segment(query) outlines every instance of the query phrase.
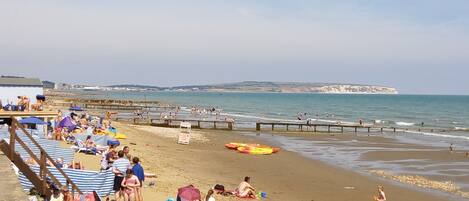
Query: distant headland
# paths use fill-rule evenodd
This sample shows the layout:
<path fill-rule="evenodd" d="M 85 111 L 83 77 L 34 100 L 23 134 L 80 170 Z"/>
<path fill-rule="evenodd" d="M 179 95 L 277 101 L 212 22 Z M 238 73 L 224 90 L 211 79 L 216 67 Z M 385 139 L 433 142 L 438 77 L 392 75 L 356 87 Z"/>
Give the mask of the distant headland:
<path fill-rule="evenodd" d="M 393 87 L 372 85 L 339 83 L 315 83 L 293 82 L 276 82 L 254 81 L 245 81 L 241 82 L 217 84 L 199 85 L 189 85 L 169 87 L 163 87 L 143 85 L 125 84 L 118 85 L 100 86 L 76 85 L 67 85 L 61 84 L 61 87 L 72 89 L 79 89 L 91 91 L 93 90 L 120 91 L 170 91 L 193 92 L 265 92 L 288 93 L 319 93 L 342 94 L 398 94 L 397 89 Z"/>

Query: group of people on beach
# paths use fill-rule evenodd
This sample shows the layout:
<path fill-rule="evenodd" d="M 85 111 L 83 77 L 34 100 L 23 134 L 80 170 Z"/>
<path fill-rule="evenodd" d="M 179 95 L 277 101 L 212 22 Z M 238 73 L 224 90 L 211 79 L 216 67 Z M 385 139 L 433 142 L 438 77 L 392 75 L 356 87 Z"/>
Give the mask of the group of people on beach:
<path fill-rule="evenodd" d="M 221 109 L 218 107 L 206 107 L 196 106 L 192 106 L 191 109 L 191 115 L 193 116 L 197 116 L 199 117 L 207 115 L 211 116 L 215 115 L 215 118 L 218 119 L 219 119 L 221 113 Z"/>
<path fill-rule="evenodd" d="M 45 96 L 41 95 L 37 95 L 36 98 L 36 103 L 32 104 L 31 103 L 30 98 L 26 96 L 17 96 L 18 100 L 17 99 L 16 105 L 12 102 L 7 101 L 9 102 L 8 103 L 4 105 L 0 99 L 0 111 L 43 111 L 44 107 L 45 100 Z"/>
<path fill-rule="evenodd" d="M 218 184 L 216 185 L 210 189 L 208 191 L 204 199 L 202 200 L 186 200 L 189 201 L 216 201 L 215 196 L 213 195 L 229 196 L 233 196 L 244 199 L 258 199 L 255 188 L 250 184 L 250 177 L 246 176 L 244 179 L 238 186 L 235 190 L 231 191 L 225 190 L 225 186 Z M 178 194 L 177 201 L 178 201 L 182 200 Z M 265 198 L 265 192 L 263 195 L 264 195 Z"/>
<path fill-rule="evenodd" d="M 125 146 L 122 150 L 117 151 L 117 159 L 114 157 L 108 157 L 115 151 L 110 150 L 107 156 L 107 169 L 111 169 L 115 175 L 113 188 L 115 195 L 115 200 L 122 198 L 126 201 L 143 201 L 142 191 L 143 183 L 145 179 L 145 175 L 144 170 L 140 163 L 140 159 L 137 157 L 132 157 L 129 152 L 129 147 Z"/>
<path fill-rule="evenodd" d="M 111 124 L 111 112 L 106 112 L 103 117 L 94 117 L 84 112 L 81 115 L 71 111 L 70 115 L 64 117 L 59 109 L 58 115 L 51 127 L 49 138 L 53 140 L 59 140 L 78 145 L 77 135 L 87 135 L 82 145 L 85 150 L 90 150 L 94 154 L 101 155 L 101 171 L 111 170 L 115 174 L 113 188 L 115 195 L 115 200 L 134 201 L 143 201 L 142 191 L 143 183 L 145 179 L 145 173 L 138 157 L 133 157 L 130 153 L 130 147 L 124 145 L 122 149 L 118 149 L 119 143 L 115 144 L 101 145 L 97 143 L 93 140 L 93 135 L 97 135 L 101 132 L 113 128 Z M 81 170 L 85 169 L 83 163 L 75 159 L 67 165 L 61 156 L 52 161 L 47 161 L 47 166 L 62 168 L 67 168 Z M 73 199 L 68 194 L 68 188 L 60 189 L 54 186 L 56 185 L 51 182 L 53 193 L 50 200 L 59 201 L 70 201 Z M 25 161 L 30 165 L 38 165 L 36 161 L 29 159 Z M 68 124 L 60 123 L 67 118 Z M 34 200 L 35 195 L 30 197 Z M 84 153 L 90 154 L 88 151 Z"/>

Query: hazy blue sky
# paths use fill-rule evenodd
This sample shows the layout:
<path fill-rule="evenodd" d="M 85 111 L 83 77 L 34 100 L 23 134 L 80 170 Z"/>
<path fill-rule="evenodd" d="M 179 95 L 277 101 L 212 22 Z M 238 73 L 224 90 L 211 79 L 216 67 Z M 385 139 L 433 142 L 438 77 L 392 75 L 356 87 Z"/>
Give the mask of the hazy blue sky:
<path fill-rule="evenodd" d="M 156 0 L 142 1 L 114 0 L 44 1 L 0 0 L 0 74 L 31 76 L 54 81 L 94 84 L 116 84 L 131 83 L 164 86 L 228 82 L 248 80 L 272 81 L 345 82 L 396 86 L 402 93 L 469 94 L 469 0 L 329 0 L 325 1 L 311 0 L 300 1 L 292 0 L 243 0 L 236 1 L 174 0 L 161 2 Z"/>

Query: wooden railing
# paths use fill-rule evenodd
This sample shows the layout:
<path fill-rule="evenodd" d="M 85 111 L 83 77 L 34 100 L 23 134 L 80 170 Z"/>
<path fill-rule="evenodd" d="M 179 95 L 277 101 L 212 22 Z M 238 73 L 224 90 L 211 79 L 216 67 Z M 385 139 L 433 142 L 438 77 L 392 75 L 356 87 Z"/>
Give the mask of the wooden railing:
<path fill-rule="evenodd" d="M 10 137 L 10 142 L 9 144 L 10 148 L 9 152 L 10 156 L 9 157 L 11 161 L 15 164 L 14 159 L 19 157 L 15 157 L 15 147 L 16 141 L 25 150 L 34 162 L 38 164 L 40 168 L 39 175 L 41 181 L 40 185 L 33 183 L 39 191 L 45 195 L 51 193 L 47 190 L 51 191 L 50 190 L 47 183 L 47 177 L 50 177 L 54 183 L 60 187 L 64 186 L 47 168 L 48 161 L 57 168 L 58 172 L 65 178 L 67 187 L 71 186 L 72 194 L 74 197 L 75 193 L 83 194 L 78 187 L 58 165 L 56 164 L 54 159 L 47 154 L 47 153 L 23 126 L 12 116 L 11 119 L 12 120 L 11 125 L 9 129 Z M 39 150 L 40 152 L 40 156 L 39 158 L 35 155 L 31 149 L 16 133 L 17 128 L 20 128 L 23 132 Z M 22 171 L 25 175 L 28 179 L 33 175 L 28 175 L 33 171 L 24 171 L 19 168 Z"/>

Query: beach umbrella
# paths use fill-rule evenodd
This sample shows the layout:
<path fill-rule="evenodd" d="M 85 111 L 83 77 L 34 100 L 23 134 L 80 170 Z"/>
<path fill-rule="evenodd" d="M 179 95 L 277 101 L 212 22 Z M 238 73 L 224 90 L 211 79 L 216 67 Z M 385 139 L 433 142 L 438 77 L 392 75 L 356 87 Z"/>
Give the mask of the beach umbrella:
<path fill-rule="evenodd" d="M 20 125 L 21 124 L 38 125 L 42 125 L 47 124 L 47 123 L 40 119 L 36 117 L 29 117 L 27 118 L 26 118 L 19 120 Z M 33 131 L 32 126 L 30 130 L 30 131 L 32 135 Z"/>
<path fill-rule="evenodd" d="M 65 127 L 69 129 L 69 130 L 73 130 L 74 129 L 76 125 L 72 122 L 71 117 L 68 116 L 66 117 L 61 121 L 59 122 L 58 127 L 62 128 L 66 128 Z"/>
<path fill-rule="evenodd" d="M 36 117 L 28 117 L 30 118 L 26 118 L 19 120 L 20 125 L 21 124 L 37 124 L 42 125 L 47 124 L 47 123 L 40 119 Z"/>
<path fill-rule="evenodd" d="M 84 111 L 81 107 L 77 106 L 72 106 L 74 107 L 70 107 L 69 110 L 72 111 Z"/>
<path fill-rule="evenodd" d="M 201 198 L 199 189 L 195 188 L 193 185 L 189 185 L 189 186 L 182 187 L 178 189 L 178 197 L 181 198 L 182 201 L 191 201 L 200 200 Z"/>

